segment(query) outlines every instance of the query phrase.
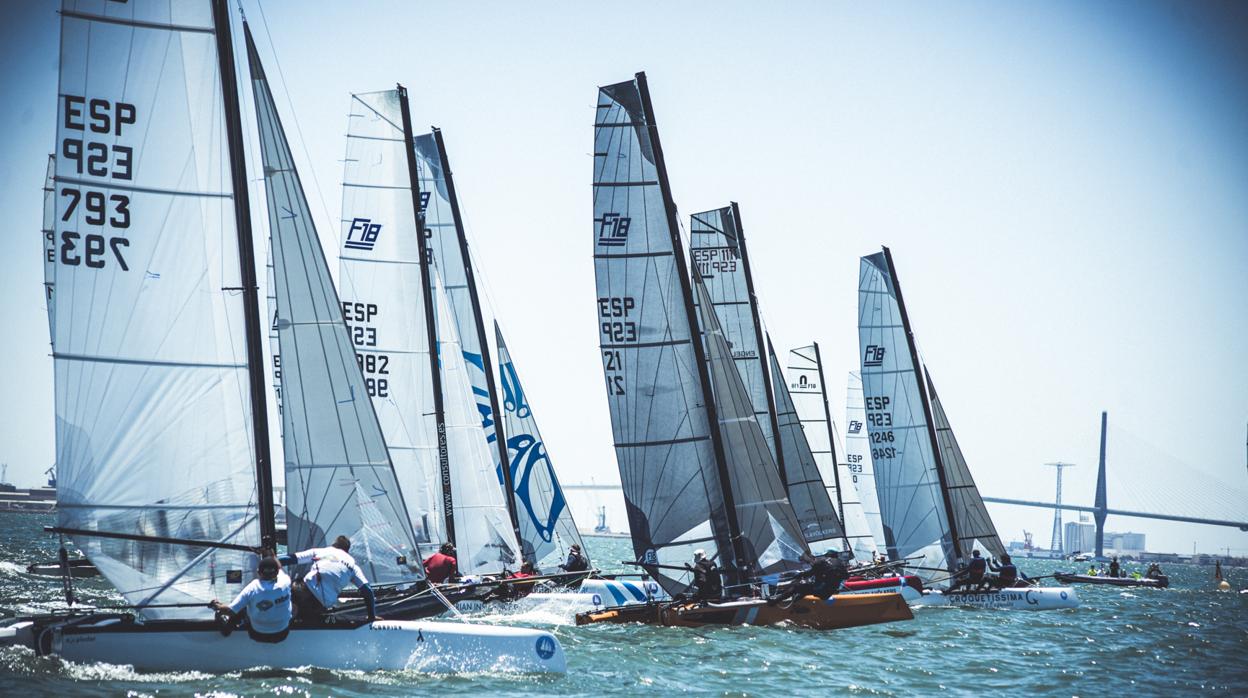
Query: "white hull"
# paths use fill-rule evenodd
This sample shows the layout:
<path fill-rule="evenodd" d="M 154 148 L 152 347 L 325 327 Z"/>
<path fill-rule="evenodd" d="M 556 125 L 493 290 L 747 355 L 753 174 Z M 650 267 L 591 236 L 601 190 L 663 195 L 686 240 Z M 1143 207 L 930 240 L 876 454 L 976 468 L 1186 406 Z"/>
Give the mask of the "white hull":
<path fill-rule="evenodd" d="M 597 595 L 600 599 L 600 605 L 607 607 L 621 606 L 646 603 L 651 600 L 669 600 L 669 596 L 654 580 L 635 581 L 596 579 L 587 579 L 582 582 L 579 593 Z"/>
<path fill-rule="evenodd" d="M 515 627 L 423 621 L 381 621 L 352 628 L 293 628 L 285 640 L 272 644 L 253 641 L 245 630 L 236 630 L 227 637 L 207 624 L 169 624 L 123 625 L 111 619 L 93 626 L 79 626 L 65 632 L 53 626 L 49 644 L 44 637 L 44 648 L 72 662 L 129 665 L 141 670 L 225 672 L 258 667 L 293 668 L 308 666 L 349 670 L 401 670 L 436 673 L 565 673 L 566 659 L 559 641 L 548 632 Z M 22 629 L 10 628 L 9 639 L 21 641 Z"/>
<path fill-rule="evenodd" d="M 535 592 L 514 600 L 487 603 L 474 599 L 463 600 L 455 602 L 455 609 L 462 614 L 484 614 L 505 607 L 508 612 L 519 613 L 538 611 L 556 614 L 573 614 L 601 609 L 604 605 L 601 595 L 567 591 L 569 592 Z M 440 617 L 449 618 L 455 615 L 446 610 Z"/>
<path fill-rule="evenodd" d="M 1079 607 L 1079 600 L 1073 587 L 1023 587 L 981 592 L 963 592 L 947 593 L 935 590 L 924 591 L 919 598 L 911 603 L 917 606 L 959 606 L 979 608 L 1018 610 L 1052 610 Z"/>

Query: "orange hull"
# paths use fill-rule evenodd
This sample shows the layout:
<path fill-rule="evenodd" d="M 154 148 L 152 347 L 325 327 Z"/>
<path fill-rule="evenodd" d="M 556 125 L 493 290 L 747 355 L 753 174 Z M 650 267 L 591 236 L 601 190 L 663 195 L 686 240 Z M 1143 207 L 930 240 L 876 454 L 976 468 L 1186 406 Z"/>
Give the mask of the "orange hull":
<path fill-rule="evenodd" d="M 722 603 L 700 604 L 689 602 L 661 602 L 642 605 L 619 607 L 578 614 L 576 618 L 577 626 L 601 622 L 622 623 L 634 622 L 679 627 L 697 627 L 707 625 L 769 625 L 787 623 L 793 626 L 817 629 L 836 629 L 913 619 L 910 607 L 897 593 L 833 595 L 825 600 L 811 595 L 791 602 L 760 599 L 747 599 Z"/>

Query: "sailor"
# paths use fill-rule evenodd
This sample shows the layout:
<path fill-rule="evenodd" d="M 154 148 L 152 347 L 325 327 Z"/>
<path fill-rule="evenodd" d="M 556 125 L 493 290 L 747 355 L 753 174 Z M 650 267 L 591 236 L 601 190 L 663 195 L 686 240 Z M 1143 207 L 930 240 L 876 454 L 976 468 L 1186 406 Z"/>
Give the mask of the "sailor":
<path fill-rule="evenodd" d="M 1117 578 L 1121 576 L 1120 572 L 1121 572 L 1119 561 L 1117 556 L 1112 557 L 1109 569 L 1109 576 Z"/>
<path fill-rule="evenodd" d="M 323 620 L 329 611 L 337 602 L 342 589 L 349 581 L 357 586 L 365 602 L 369 622 L 377 620 L 374 594 L 366 578 L 349 552 L 351 540 L 340 534 L 330 547 L 315 548 L 284 556 L 279 559 L 287 564 L 312 564 L 311 570 L 301 580 L 293 585 L 293 600 L 297 608 L 299 619 L 304 622 L 318 622 Z"/>
<path fill-rule="evenodd" d="M 582 552 L 579 544 L 573 544 L 570 548 L 566 562 L 559 567 L 567 572 L 581 572 L 589 569 L 589 562 Z"/>
<path fill-rule="evenodd" d="M 274 643 L 280 642 L 286 638 L 292 617 L 291 588 L 292 582 L 275 557 L 267 556 L 260 560 L 257 571 L 257 578 L 244 587 L 228 607 L 214 598 L 208 606 L 228 618 L 233 624 L 245 616 L 249 636 L 257 642 Z"/>
<path fill-rule="evenodd" d="M 1145 576 L 1151 579 L 1156 579 L 1164 576 L 1158 564 L 1154 562 L 1151 564 L 1146 572 Z"/>
<path fill-rule="evenodd" d="M 973 590 L 982 589 L 985 585 L 985 577 L 988 567 L 987 560 L 982 557 L 979 549 L 972 550 L 972 557 L 963 573 L 965 577 L 960 585 Z"/>
<path fill-rule="evenodd" d="M 998 574 L 992 579 L 992 585 L 998 589 L 1012 587 L 1018 583 L 1019 579 L 1019 573 L 1017 568 L 1012 562 L 1010 555 L 1007 553 L 1003 553 L 999 564 L 995 565 L 990 565 L 993 571 Z"/>
<path fill-rule="evenodd" d="M 457 571 L 456 550 L 453 544 L 448 541 L 441 545 L 438 552 L 431 555 L 423 561 L 427 579 L 431 583 L 443 583 L 453 577 Z"/>
<path fill-rule="evenodd" d="M 812 582 L 811 592 L 817 597 L 826 599 L 834 594 L 839 590 L 841 585 L 849 576 L 849 571 L 845 559 L 847 552 L 829 551 L 823 555 L 813 559 L 810 571 Z"/>
<path fill-rule="evenodd" d="M 723 588 L 719 570 L 713 561 L 706 557 L 704 550 L 699 549 L 694 552 L 694 565 L 690 568 L 694 574 L 694 579 L 691 590 L 694 599 L 701 601 L 719 600 L 722 596 Z"/>

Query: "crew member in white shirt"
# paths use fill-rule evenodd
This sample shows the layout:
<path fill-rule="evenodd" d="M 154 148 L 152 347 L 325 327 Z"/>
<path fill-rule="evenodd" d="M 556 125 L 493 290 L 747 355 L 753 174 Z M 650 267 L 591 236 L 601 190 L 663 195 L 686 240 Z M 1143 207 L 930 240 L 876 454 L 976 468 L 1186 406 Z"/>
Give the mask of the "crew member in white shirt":
<path fill-rule="evenodd" d="M 227 615 L 232 622 L 245 615 L 248 622 L 248 633 L 252 639 L 259 642 L 276 643 L 286 639 L 292 617 L 291 578 L 282 570 L 278 560 L 271 556 L 260 559 L 257 572 L 258 578 L 251 581 L 227 607 L 215 599 L 208 606 Z"/>
<path fill-rule="evenodd" d="M 297 607 L 299 620 L 315 622 L 323 620 L 328 611 L 337 603 L 341 590 L 349 582 L 358 587 L 365 602 L 369 621 L 379 620 L 376 615 L 374 594 L 364 574 L 349 553 L 350 541 L 346 536 L 339 535 L 330 547 L 309 549 L 279 558 L 286 564 L 311 564 L 311 568 L 300 582 L 296 582 L 293 588 L 294 602 Z"/>

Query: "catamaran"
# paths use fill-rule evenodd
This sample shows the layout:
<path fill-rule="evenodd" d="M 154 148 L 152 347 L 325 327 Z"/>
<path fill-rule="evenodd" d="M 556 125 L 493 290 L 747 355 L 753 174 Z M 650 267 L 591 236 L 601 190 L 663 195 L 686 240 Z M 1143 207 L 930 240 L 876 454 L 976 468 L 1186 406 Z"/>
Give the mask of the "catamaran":
<path fill-rule="evenodd" d="M 280 644 L 258 643 L 217 623 L 207 605 L 211 599 L 231 599 L 254 576 L 257 551 L 276 548 L 259 309 L 240 103 L 228 4 L 223 0 L 176 3 L 137 0 L 127 3 L 66 1 L 61 9 L 62 35 L 55 177 L 55 312 L 50 314 L 57 391 L 58 525 L 50 530 L 71 539 L 126 600 L 119 613 L 83 611 L 20 619 L 0 630 L 0 642 L 23 644 L 74 661 L 128 664 L 142 669 L 224 671 L 260 666 L 473 671 L 563 672 L 566 660 L 555 637 L 529 629 L 432 622 L 388 621 L 295 626 Z M 376 418 L 366 400 L 343 319 L 254 45 L 247 37 L 271 222 L 279 333 L 285 349 L 286 374 L 283 436 L 296 486 L 289 496 L 293 537 L 317 543 L 326 536 L 349 531 L 360 544 L 357 557 L 376 578 L 420 579 L 420 571 L 402 558 L 413 542 Z M 314 491 L 342 508 L 336 519 L 300 496 Z"/>
<path fill-rule="evenodd" d="M 859 291 L 859 334 L 862 363 L 861 374 L 868 434 L 887 555 L 891 560 L 904 560 L 928 587 L 914 603 L 926 605 L 965 605 L 978 607 L 1035 610 L 1075 607 L 1079 603 L 1073 587 L 1032 587 L 954 591 L 973 549 L 998 559 L 1006 552 L 967 466 L 925 366 L 921 364 L 889 248 L 882 251 L 861 259 Z"/>
<path fill-rule="evenodd" d="M 688 270 L 645 75 L 639 72 L 634 79 L 600 88 L 595 122 L 594 211 L 594 251 L 601 350 L 616 452 L 637 564 L 674 598 L 689 590 L 687 565 L 701 548 L 727 572 L 727 588 L 738 594 L 760 577 L 802 568 L 801 556 L 808 552 L 798 520 L 779 480 L 778 470 L 705 286 Z M 830 628 L 909 619 L 909 609 L 897 594 L 864 595 L 847 601 L 805 597 L 786 604 L 758 597 L 703 603 L 680 600 L 619 607 L 577 615 L 577 623 L 622 622 L 685 625 L 793 622 L 807 627 Z"/>

